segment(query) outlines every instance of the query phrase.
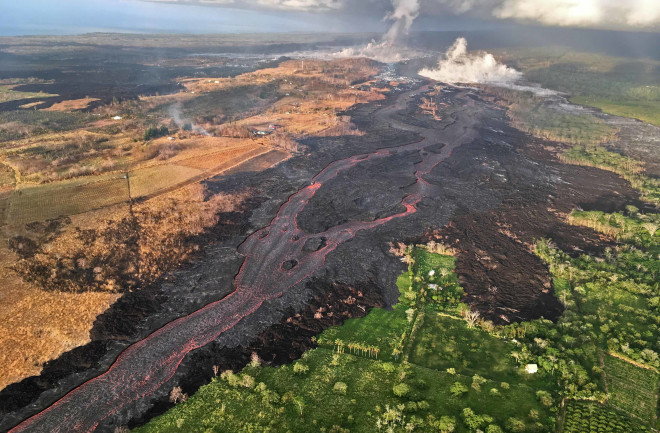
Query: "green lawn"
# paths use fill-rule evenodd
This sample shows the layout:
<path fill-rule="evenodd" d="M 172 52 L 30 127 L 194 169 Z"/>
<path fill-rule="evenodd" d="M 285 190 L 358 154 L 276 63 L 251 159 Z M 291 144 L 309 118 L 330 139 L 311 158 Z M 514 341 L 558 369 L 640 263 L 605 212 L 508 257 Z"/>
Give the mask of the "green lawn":
<path fill-rule="evenodd" d="M 337 340 L 341 340 L 345 346 L 351 343 L 357 343 L 367 346 L 379 347 L 378 359 L 385 360 L 394 360 L 393 353 L 394 349 L 400 347 L 401 336 L 409 331 L 411 325 L 404 310 L 400 307 L 393 310 L 374 309 L 363 319 L 349 319 L 342 326 L 330 328 L 322 333 L 317 339 L 318 344 L 324 347 L 335 348 Z M 345 352 L 350 353 L 350 348 L 345 347 Z"/>

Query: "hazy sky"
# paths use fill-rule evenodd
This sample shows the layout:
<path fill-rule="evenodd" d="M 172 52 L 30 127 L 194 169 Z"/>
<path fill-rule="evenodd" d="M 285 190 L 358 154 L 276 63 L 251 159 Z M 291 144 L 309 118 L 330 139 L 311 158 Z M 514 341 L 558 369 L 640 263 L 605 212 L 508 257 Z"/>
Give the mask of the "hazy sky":
<path fill-rule="evenodd" d="M 660 0 L 151 0 L 0 0 L 0 35 L 49 34 L 73 34 L 100 31 L 193 33 L 290 32 L 324 31 L 329 32 L 383 32 L 396 19 L 413 30 L 464 30 L 505 25 L 517 22 L 554 26 L 605 28 L 652 31 L 660 31 Z M 391 20 L 383 20 L 389 14 Z"/>

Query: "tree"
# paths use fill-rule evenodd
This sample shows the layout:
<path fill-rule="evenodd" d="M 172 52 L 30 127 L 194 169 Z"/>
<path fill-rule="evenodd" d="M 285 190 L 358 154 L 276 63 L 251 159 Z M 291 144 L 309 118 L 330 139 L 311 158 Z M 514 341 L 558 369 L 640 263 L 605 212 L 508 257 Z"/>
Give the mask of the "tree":
<path fill-rule="evenodd" d="M 450 390 L 451 394 L 455 397 L 459 397 L 463 394 L 468 392 L 468 388 L 460 382 L 456 381 L 458 382 L 454 382 L 450 388 Z"/>
<path fill-rule="evenodd" d="M 182 392 L 182 388 L 178 386 L 177 386 L 172 389 L 172 390 L 169 397 L 170 402 L 174 403 L 175 404 L 186 401 L 188 397 L 187 394 L 186 394 Z"/>
<path fill-rule="evenodd" d="M 407 384 L 403 383 L 399 383 L 393 387 L 393 391 L 395 395 L 399 397 L 403 397 L 409 394 L 410 390 L 410 388 Z"/>
<path fill-rule="evenodd" d="M 476 414 L 471 408 L 467 407 L 463 409 L 462 414 L 464 422 L 468 428 L 472 430 L 476 430 L 480 428 L 484 423 L 484 418 L 480 415 Z"/>
<path fill-rule="evenodd" d="M 465 312 L 465 319 L 467 323 L 469 328 L 473 328 L 480 316 L 479 311 L 470 310 Z"/>
<path fill-rule="evenodd" d="M 303 414 L 303 410 L 305 406 L 306 405 L 303 397 L 301 396 L 297 396 L 293 398 L 293 403 L 295 404 L 299 411 L 301 417 Z"/>
<path fill-rule="evenodd" d="M 553 404 L 553 400 L 551 394 L 546 391 L 541 390 L 537 391 L 536 395 L 541 404 L 547 407 L 551 407 Z"/>
<path fill-rule="evenodd" d="M 522 420 L 512 417 L 510 417 L 507 421 L 506 425 L 507 429 L 511 431 L 511 432 L 518 433 L 524 432 L 526 428 L 525 424 Z"/>

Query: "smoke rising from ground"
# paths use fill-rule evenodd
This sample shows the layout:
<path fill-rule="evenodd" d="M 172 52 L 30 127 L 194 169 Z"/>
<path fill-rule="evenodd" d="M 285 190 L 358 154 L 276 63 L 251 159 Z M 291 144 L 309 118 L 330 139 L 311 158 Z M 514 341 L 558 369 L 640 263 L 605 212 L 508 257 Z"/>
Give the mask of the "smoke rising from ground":
<path fill-rule="evenodd" d="M 190 125 L 193 132 L 204 135 L 209 136 L 211 135 L 201 126 L 196 124 L 191 120 L 184 117 L 182 109 L 182 105 L 179 101 L 169 107 L 168 112 L 170 116 L 179 128 L 184 129 L 184 125 Z"/>
<path fill-rule="evenodd" d="M 489 53 L 468 53 L 467 48 L 467 42 L 465 38 L 459 38 L 455 42 L 447 51 L 445 59 L 441 59 L 435 69 L 423 69 L 418 73 L 422 76 L 438 81 L 449 83 L 512 83 L 522 77 L 522 73 L 499 62 Z"/>

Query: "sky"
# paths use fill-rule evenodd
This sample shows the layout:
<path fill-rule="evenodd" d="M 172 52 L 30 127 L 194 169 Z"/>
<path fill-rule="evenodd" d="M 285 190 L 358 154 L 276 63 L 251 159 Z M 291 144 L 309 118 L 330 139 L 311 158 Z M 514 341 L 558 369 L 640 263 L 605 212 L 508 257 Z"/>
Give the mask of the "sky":
<path fill-rule="evenodd" d="M 490 28 L 518 23 L 557 27 L 581 27 L 659 32 L 660 28 L 660 0 L 18 0 L 0 0 L 0 35 L 55 34 L 76 34 L 92 32 L 184 33 L 318 32 L 385 32 L 388 28 L 397 35 L 412 30 L 464 30 Z"/>

